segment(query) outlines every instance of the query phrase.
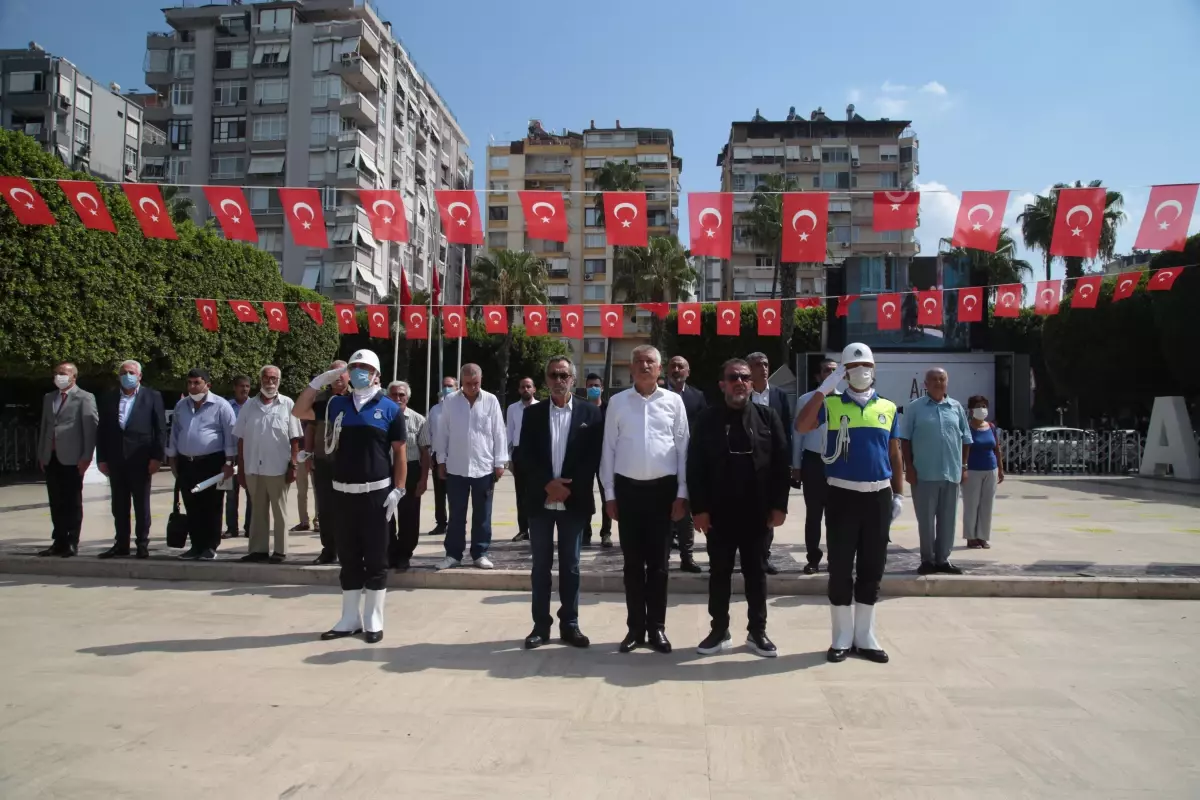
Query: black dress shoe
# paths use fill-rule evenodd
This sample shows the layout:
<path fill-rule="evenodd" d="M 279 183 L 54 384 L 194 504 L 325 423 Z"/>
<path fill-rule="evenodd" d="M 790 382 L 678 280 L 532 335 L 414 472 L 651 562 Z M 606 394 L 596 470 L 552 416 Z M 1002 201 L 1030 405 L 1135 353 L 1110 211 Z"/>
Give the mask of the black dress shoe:
<path fill-rule="evenodd" d="M 694 558 L 691 555 L 681 558 L 680 570 L 684 572 L 693 573 L 703 573 L 703 568 L 695 562 Z"/>
<path fill-rule="evenodd" d="M 62 549 L 56 544 L 38 552 L 37 557 L 54 557 L 60 555 Z"/>
<path fill-rule="evenodd" d="M 312 563 L 315 565 L 324 565 L 337 563 L 337 558 L 336 554 L 324 552 L 323 550 Z"/>
<path fill-rule="evenodd" d="M 807 563 L 803 569 L 803 573 L 807 575 L 815 574 L 819 572 L 819 563 Z"/>
<path fill-rule="evenodd" d="M 577 625 L 560 626 L 560 637 L 563 643 L 578 648 L 586 648 L 590 646 L 590 639 L 585 635 L 581 631 Z"/>
<path fill-rule="evenodd" d="M 519 531 L 513 538 L 511 541 L 529 541 L 529 535 L 527 531 Z"/>
<path fill-rule="evenodd" d="M 827 661 L 833 663 L 840 663 L 846 660 L 850 649 L 842 649 L 831 647 L 827 651 Z"/>
<path fill-rule="evenodd" d="M 269 563 L 277 564 L 286 562 L 286 555 L 278 553 L 272 553 L 268 559 Z"/>
<path fill-rule="evenodd" d="M 627 653 L 632 651 L 638 647 L 646 644 L 646 638 L 644 633 L 630 631 L 620 645 L 619 650 L 622 653 Z"/>
<path fill-rule="evenodd" d="M 149 559 L 149 552 L 148 545 L 137 545 L 136 552 L 136 559 Z"/>
<path fill-rule="evenodd" d="M 917 575 L 928 575 L 937 572 L 937 569 L 932 562 L 922 562 L 917 569 Z"/>
<path fill-rule="evenodd" d="M 77 555 L 77 545 L 69 545 L 58 552 L 58 556 L 62 558 L 69 558 Z"/>
<path fill-rule="evenodd" d="M 201 551 L 195 548 L 191 548 L 178 556 L 179 560 L 198 560 Z"/>
<path fill-rule="evenodd" d="M 963 569 L 949 561 L 945 562 L 945 563 L 937 565 L 935 569 L 937 572 L 945 574 L 960 575 L 964 574 Z"/>
<path fill-rule="evenodd" d="M 325 641 L 332 640 L 354 636 L 363 632 L 361 628 L 349 631 L 330 630 L 321 634 L 320 638 Z"/>
<path fill-rule="evenodd" d="M 779 573 L 779 569 L 774 564 L 769 561 L 771 560 L 764 561 L 763 569 L 766 575 L 776 575 Z"/>
<path fill-rule="evenodd" d="M 524 639 L 524 649 L 536 649 L 550 642 L 550 633 L 541 633 L 535 630 Z"/>
<path fill-rule="evenodd" d="M 431 536 L 444 536 L 446 531 L 446 527 L 442 525 L 439 525 L 424 535 Z"/>
<path fill-rule="evenodd" d="M 374 632 L 365 632 L 364 637 L 364 641 L 369 644 L 374 644 L 383 640 L 383 631 L 376 631 Z"/>
<path fill-rule="evenodd" d="M 201 561 L 216 561 L 216 551 L 210 547 L 199 552 L 196 558 Z"/>
<path fill-rule="evenodd" d="M 660 653 L 668 654 L 672 651 L 672 646 L 665 634 L 663 630 L 656 630 L 648 633 L 648 643 L 650 647 Z"/>
<path fill-rule="evenodd" d="M 121 547 L 115 545 L 97 555 L 98 558 L 103 559 L 110 559 L 116 557 L 126 557 L 130 555 L 130 551 L 128 547 Z"/>
<path fill-rule="evenodd" d="M 851 650 L 852 654 L 867 660 L 877 663 L 888 663 L 889 657 L 887 653 L 881 649 L 870 649 L 854 647 Z"/>
<path fill-rule="evenodd" d="M 399 572 L 404 572 L 408 571 L 411 567 L 410 559 L 398 560 L 393 566 L 393 570 L 394 569 Z"/>
<path fill-rule="evenodd" d="M 267 562 L 269 558 L 268 554 L 256 552 L 254 553 L 249 553 L 239 559 L 240 562 L 251 563 L 260 563 Z"/>

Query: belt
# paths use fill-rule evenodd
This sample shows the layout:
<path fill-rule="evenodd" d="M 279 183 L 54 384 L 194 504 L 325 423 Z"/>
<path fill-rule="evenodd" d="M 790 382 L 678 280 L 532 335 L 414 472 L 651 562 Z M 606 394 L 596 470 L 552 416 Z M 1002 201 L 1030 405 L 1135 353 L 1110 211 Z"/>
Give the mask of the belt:
<path fill-rule="evenodd" d="M 214 452 L 196 456 L 189 456 L 181 454 L 177 454 L 175 457 L 184 461 L 191 462 L 212 458 L 218 456 L 225 458 L 223 451 L 214 451 Z"/>
<path fill-rule="evenodd" d="M 832 487 L 840 488 L 845 490 L 862 493 L 872 493 L 881 491 L 886 488 L 890 488 L 891 484 L 890 479 L 886 480 L 870 482 L 860 481 L 852 481 L 835 478 L 827 478 L 827 484 Z"/>
<path fill-rule="evenodd" d="M 620 474 L 615 474 L 614 478 L 638 486 L 653 486 L 662 484 L 671 481 L 678 481 L 678 475 L 668 475 L 657 478 L 646 480 L 633 479 Z"/>
<path fill-rule="evenodd" d="M 332 488 L 336 491 L 349 494 L 364 494 L 392 486 L 392 478 L 380 479 L 382 480 L 366 483 L 343 483 L 335 481 L 332 482 Z"/>

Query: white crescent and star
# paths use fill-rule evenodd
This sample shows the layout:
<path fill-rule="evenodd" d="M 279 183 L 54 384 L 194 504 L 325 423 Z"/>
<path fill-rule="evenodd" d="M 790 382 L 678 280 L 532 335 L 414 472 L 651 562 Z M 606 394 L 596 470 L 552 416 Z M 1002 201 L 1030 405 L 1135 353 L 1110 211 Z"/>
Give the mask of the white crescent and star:
<path fill-rule="evenodd" d="M 269 315 L 274 318 L 283 319 L 283 313 L 281 309 L 277 308 L 271 308 L 269 311 Z"/>
<path fill-rule="evenodd" d="M 767 308 L 762 311 L 762 316 L 765 320 L 769 320 L 773 319 L 777 317 L 777 313 L 774 308 Z"/>
<path fill-rule="evenodd" d="M 1164 270 L 1159 272 L 1155 279 L 1158 283 L 1163 283 L 1173 278 L 1175 274 L 1172 270 Z"/>
<path fill-rule="evenodd" d="M 456 221 L 459 226 L 466 226 L 468 220 L 472 214 L 470 206 L 463 202 L 459 201 L 451 202 L 447 207 L 447 215 Z M 466 216 L 461 218 L 455 217 L 453 212 L 456 207 L 460 207 L 465 210 Z"/>
<path fill-rule="evenodd" d="M 16 187 L 9 190 L 9 195 L 15 202 L 21 202 L 18 197 L 19 195 L 23 194 L 28 197 L 28 201 L 23 203 L 27 209 L 33 210 L 35 197 L 29 190 L 21 187 Z"/>
<path fill-rule="evenodd" d="M 1012 302 L 1015 298 L 1015 295 L 1011 292 L 1006 292 L 1001 295 L 1001 300 L 1006 307 L 1011 306 Z"/>
<path fill-rule="evenodd" d="M 800 231 L 797 226 L 799 219 L 811 219 L 811 230 L 815 231 L 818 223 L 818 219 L 815 213 L 809 209 L 803 209 L 794 214 L 791 223 L 793 230 L 797 232 L 801 241 L 807 241 L 809 234 L 808 232 Z"/>
<path fill-rule="evenodd" d="M 537 201 L 531 207 L 534 216 L 539 217 L 544 224 L 548 224 L 556 213 L 556 210 L 553 204 L 543 201 Z M 540 206 L 549 209 L 548 216 L 543 216 L 539 214 L 538 209 Z"/>
<path fill-rule="evenodd" d="M 726 319 L 736 319 L 737 315 L 732 309 L 725 309 L 721 314 L 723 320 Z"/>
<path fill-rule="evenodd" d="M 895 311 L 896 309 L 896 304 L 891 301 L 887 301 L 882 305 L 882 309 L 884 312 L 886 317 L 890 319 Z"/>
<path fill-rule="evenodd" d="M 887 199 L 891 201 L 891 211 L 898 211 L 900 207 L 900 204 L 904 203 L 910 195 L 912 193 L 907 191 L 906 192 L 900 193 L 884 192 Z"/>
<path fill-rule="evenodd" d="M 409 323 L 412 327 L 419 328 L 423 322 L 423 318 L 421 312 L 412 312 L 409 317 Z"/>
<path fill-rule="evenodd" d="M 447 318 L 453 328 L 458 328 L 460 324 L 461 320 L 461 315 L 457 313 L 452 313 L 448 315 L 447 314 Z"/>
<path fill-rule="evenodd" d="M 380 312 L 374 312 L 371 317 L 372 324 L 380 325 L 384 325 L 384 315 Z M 378 319 L 378 322 L 375 320 Z"/>
<path fill-rule="evenodd" d="M 146 204 L 148 203 L 154 208 L 154 212 L 150 212 L 150 217 L 153 222 L 159 222 L 159 216 L 157 215 L 161 213 L 161 208 L 155 200 L 149 197 L 143 197 L 138 200 L 138 206 L 144 211 L 146 211 Z"/>
<path fill-rule="evenodd" d="M 86 191 L 77 192 L 76 199 L 82 205 L 88 205 L 84 200 L 91 200 L 91 208 L 89 209 L 89 213 L 94 216 L 98 215 L 99 202 L 96 197 Z"/>
<path fill-rule="evenodd" d="M 610 311 L 605 314 L 604 318 L 607 323 L 614 325 L 619 321 L 619 315 L 615 312 Z"/>
<path fill-rule="evenodd" d="M 714 238 L 716 230 L 722 227 L 723 222 L 723 218 L 719 211 L 712 207 L 705 207 L 698 213 L 697 221 L 700 227 L 704 228 L 707 237 Z M 716 218 L 716 226 L 713 228 L 705 228 L 704 223 L 705 216 L 712 216 Z"/>
<path fill-rule="evenodd" d="M 240 317 L 245 316 L 249 316 L 252 310 L 248 304 L 242 303 L 234 306 L 235 313 Z"/>
<path fill-rule="evenodd" d="M 1041 291 L 1040 295 L 1046 303 L 1052 302 L 1055 298 L 1055 290 L 1048 288 Z"/>
<path fill-rule="evenodd" d="M 502 314 L 497 311 L 493 311 L 488 314 L 488 319 L 496 323 L 500 323 L 502 320 Z"/>
<path fill-rule="evenodd" d="M 695 321 L 697 315 L 694 310 L 689 309 L 684 311 L 682 315 L 684 321 L 691 323 Z"/>
<path fill-rule="evenodd" d="M 540 324 L 539 322 L 543 317 L 543 313 L 536 311 L 531 311 L 528 316 L 531 324 Z"/>
<path fill-rule="evenodd" d="M 238 202 L 230 198 L 226 198 L 221 201 L 219 205 L 220 210 L 230 216 L 232 222 L 236 223 L 240 222 L 240 215 L 244 213 L 244 210 Z M 230 213 L 226 208 L 227 204 L 232 205 L 236 210 L 236 215 Z"/>
<path fill-rule="evenodd" d="M 213 313 L 213 309 L 211 305 L 207 305 L 202 306 L 202 313 L 207 317 L 211 317 Z"/>
<path fill-rule="evenodd" d="M 938 306 L 938 302 L 936 298 L 931 297 L 927 297 L 922 303 L 923 308 L 929 309 L 929 304 L 932 303 L 934 311 Z"/>
<path fill-rule="evenodd" d="M 637 218 L 639 212 L 637 208 L 634 204 L 627 202 L 622 202 L 613 207 L 613 214 L 615 218 L 621 221 L 623 227 L 630 227 L 633 220 Z M 621 220 L 620 211 L 626 207 L 633 212 L 633 216 L 626 220 Z"/>
<path fill-rule="evenodd" d="M 1091 224 L 1093 217 L 1093 213 L 1091 208 L 1086 205 L 1081 204 L 1071 207 L 1065 216 L 1065 221 L 1068 226 L 1072 225 L 1071 219 L 1074 214 L 1081 212 L 1087 215 L 1087 221 L 1082 228 L 1086 228 Z M 1072 236 L 1082 236 L 1082 229 L 1076 227 L 1071 229 Z"/>
<path fill-rule="evenodd" d="M 978 301 L 976 295 L 973 293 L 964 295 L 963 302 L 964 307 L 970 310 L 974 308 Z"/>
<path fill-rule="evenodd" d="M 353 312 L 349 309 L 343 309 L 340 313 L 341 318 L 345 321 L 348 322 L 352 321 L 353 317 Z"/>
<path fill-rule="evenodd" d="M 1124 292 L 1127 286 L 1132 286 L 1133 281 L 1129 279 L 1121 281 L 1118 287 L 1118 292 Z"/>
<path fill-rule="evenodd" d="M 578 325 L 579 321 L 579 314 L 573 312 L 569 312 L 565 318 L 569 326 L 574 327 Z"/>
<path fill-rule="evenodd" d="M 396 213 L 396 209 L 394 205 L 391 201 L 384 199 L 378 199 L 372 203 L 372 211 L 378 215 L 380 206 L 386 206 L 389 210 L 388 216 L 381 216 L 381 220 L 386 224 L 389 224 Z"/>
<path fill-rule="evenodd" d="M 1174 199 L 1170 199 L 1162 202 L 1156 207 L 1153 216 L 1157 222 L 1159 213 L 1165 208 L 1173 208 L 1175 211 L 1175 217 L 1169 222 L 1165 221 L 1159 222 L 1159 229 L 1164 231 L 1169 229 L 1170 223 L 1178 220 L 1183 213 L 1182 203 Z"/>
<path fill-rule="evenodd" d="M 302 227 L 306 230 L 310 229 L 312 223 L 315 219 L 315 213 L 310 205 L 304 202 L 298 202 L 292 205 L 292 213 L 299 221 L 300 217 L 299 211 L 303 209 L 307 211 L 309 215 L 309 219 L 302 222 Z"/>
<path fill-rule="evenodd" d="M 1081 297 L 1086 298 L 1095 291 L 1095 287 L 1092 282 L 1083 283 L 1079 288 L 1078 292 Z"/>
<path fill-rule="evenodd" d="M 987 214 L 987 218 L 985 221 L 990 222 L 994 214 L 994 210 L 991 205 L 984 203 L 973 205 L 968 211 L 966 217 L 968 221 L 972 223 L 972 231 L 978 231 L 982 229 L 982 224 L 973 221 L 972 215 L 977 211 L 984 210 Z"/>

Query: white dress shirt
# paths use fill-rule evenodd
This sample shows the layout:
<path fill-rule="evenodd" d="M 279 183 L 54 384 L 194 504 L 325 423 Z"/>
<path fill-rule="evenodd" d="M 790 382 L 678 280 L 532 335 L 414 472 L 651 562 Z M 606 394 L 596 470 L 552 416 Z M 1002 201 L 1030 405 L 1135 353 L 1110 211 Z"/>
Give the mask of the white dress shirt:
<path fill-rule="evenodd" d="M 519 400 L 508 407 L 507 412 L 507 433 L 508 445 L 510 454 L 513 449 L 519 446 L 521 427 L 524 411 L 527 407 L 525 403 Z M 534 398 L 528 405 L 536 404 L 538 401 Z"/>
<path fill-rule="evenodd" d="M 500 404 L 496 396 L 481 389 L 473 404 L 460 392 L 444 399 L 435 432 L 434 448 L 438 463 L 446 465 L 447 474 L 461 477 L 480 478 L 504 467 L 508 459 L 506 432 Z"/>
<path fill-rule="evenodd" d="M 303 438 L 300 420 L 292 415 L 293 400 L 278 394 L 270 403 L 264 404 L 260 395 L 256 395 L 244 404 L 233 427 L 233 434 L 242 440 L 242 459 L 246 474 L 266 476 L 280 476 L 285 474 L 291 461 L 291 440 Z"/>
<path fill-rule="evenodd" d="M 436 453 L 437 449 L 437 433 L 438 423 L 443 407 L 444 398 L 430 409 L 427 419 L 430 441 L 431 452 Z"/>
<path fill-rule="evenodd" d="M 573 409 L 573 400 L 569 395 L 567 401 L 561 408 L 551 400 L 549 411 L 549 419 L 551 442 L 552 470 L 554 479 L 561 478 L 570 429 L 570 425 Z M 561 502 L 547 502 L 544 508 L 561 511 L 565 509 L 565 504 Z"/>
<path fill-rule="evenodd" d="M 769 406 L 770 402 L 770 386 L 769 382 L 761 393 L 757 392 L 752 389 L 751 400 L 754 404 L 765 406 Z"/>
<path fill-rule="evenodd" d="M 647 398 L 633 388 L 621 392 L 611 398 L 604 427 L 604 440 L 601 463 L 601 480 L 608 498 L 614 497 L 615 476 L 619 474 L 633 480 L 646 481 L 674 475 L 679 479 L 677 497 L 687 499 L 686 467 L 689 432 L 685 406 L 680 395 L 659 387 Z"/>
<path fill-rule="evenodd" d="M 137 386 L 132 393 L 127 394 L 123 391 L 120 392 L 119 405 L 119 425 L 122 430 L 126 428 L 127 421 L 137 395 L 140 390 L 140 386 Z"/>

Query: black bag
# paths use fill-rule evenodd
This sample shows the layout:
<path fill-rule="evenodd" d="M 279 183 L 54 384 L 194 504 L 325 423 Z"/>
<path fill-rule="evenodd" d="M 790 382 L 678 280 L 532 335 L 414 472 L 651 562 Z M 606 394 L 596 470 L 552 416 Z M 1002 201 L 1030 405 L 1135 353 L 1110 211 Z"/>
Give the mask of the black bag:
<path fill-rule="evenodd" d="M 189 533 L 187 514 L 180 511 L 180 490 L 177 480 L 174 490 L 173 510 L 168 519 L 166 533 L 168 547 L 175 548 L 181 548 L 186 545 Z"/>

